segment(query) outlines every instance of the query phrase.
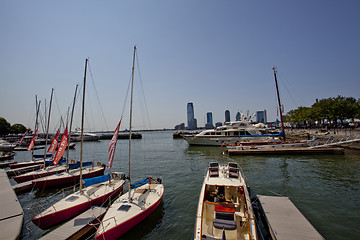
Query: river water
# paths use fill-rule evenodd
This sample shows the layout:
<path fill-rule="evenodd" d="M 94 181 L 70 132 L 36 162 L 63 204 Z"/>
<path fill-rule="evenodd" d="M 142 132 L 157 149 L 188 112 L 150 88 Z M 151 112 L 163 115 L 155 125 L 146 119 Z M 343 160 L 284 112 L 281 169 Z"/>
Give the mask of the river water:
<path fill-rule="evenodd" d="M 132 181 L 136 181 L 146 175 L 159 176 L 163 178 L 165 189 L 164 197 L 160 206 L 149 218 L 122 237 L 122 239 L 191 239 L 193 235 L 193 230 L 199 193 L 209 162 L 214 161 L 225 163 L 232 161 L 237 162 L 241 167 L 247 182 L 253 194 L 287 196 L 313 225 L 325 239 L 360 239 L 360 151 L 346 151 L 346 155 L 300 156 L 231 156 L 222 154 L 221 148 L 215 147 L 190 147 L 184 139 L 172 139 L 172 131 L 163 132 L 145 132 L 142 139 L 133 140 L 131 170 Z M 18 196 L 25 213 L 22 239 L 37 239 L 47 232 L 38 228 L 30 221 L 32 213 L 30 206 L 34 203 L 55 194 L 58 189 L 47 191 L 36 191 L 22 194 Z M 98 142 L 84 142 L 84 161 L 99 161 L 107 164 L 107 153 L 109 140 L 103 140 Z M 113 167 L 113 171 L 128 172 L 128 140 L 118 140 Z M 15 160 L 19 162 L 30 160 L 30 152 L 17 152 Z M 80 159 L 80 143 L 77 143 L 76 150 L 70 150 L 70 159 Z"/>

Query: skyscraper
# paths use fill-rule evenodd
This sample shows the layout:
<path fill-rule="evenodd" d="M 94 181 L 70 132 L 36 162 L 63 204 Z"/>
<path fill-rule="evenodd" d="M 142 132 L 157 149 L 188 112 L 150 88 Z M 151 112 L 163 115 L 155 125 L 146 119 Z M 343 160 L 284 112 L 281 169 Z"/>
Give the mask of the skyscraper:
<path fill-rule="evenodd" d="M 187 106 L 187 117 L 188 125 L 188 129 L 192 130 L 197 129 L 197 121 L 194 117 L 194 110 L 193 103 L 188 103 Z"/>
<path fill-rule="evenodd" d="M 266 110 L 262 110 L 264 111 L 257 111 L 256 116 L 257 122 L 260 123 L 267 123 L 267 119 Z"/>
<path fill-rule="evenodd" d="M 236 117 L 236 121 L 240 121 L 241 120 L 241 116 L 240 112 L 237 112 Z"/>
<path fill-rule="evenodd" d="M 230 122 L 230 112 L 231 111 L 227 110 L 225 112 L 225 122 Z"/>
<path fill-rule="evenodd" d="M 207 115 L 207 122 L 205 126 L 206 129 L 210 129 L 214 128 L 213 123 L 212 112 L 208 112 Z"/>

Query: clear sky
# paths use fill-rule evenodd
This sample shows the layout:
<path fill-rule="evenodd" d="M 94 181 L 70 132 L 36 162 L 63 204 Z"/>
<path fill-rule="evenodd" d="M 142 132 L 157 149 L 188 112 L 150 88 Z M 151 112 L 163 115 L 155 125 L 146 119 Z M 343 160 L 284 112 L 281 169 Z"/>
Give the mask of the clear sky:
<path fill-rule="evenodd" d="M 214 122 L 224 122 L 224 110 L 230 110 L 233 121 L 237 111 L 254 113 L 266 108 L 269 122 L 276 119 L 277 102 L 272 67 L 277 66 L 282 104 L 286 112 L 301 106 L 311 106 L 317 99 L 341 96 L 360 98 L 360 0 L 337 1 L 333 0 L 300 1 L 278 0 L 243 1 L 239 0 L 188 0 L 174 1 L 170 0 L 102 1 L 49 1 L 1 0 L 0 5 L 0 67 L 1 95 L 0 115 L 12 124 L 20 123 L 33 129 L 35 110 L 35 94 L 44 103 L 45 97 L 49 103 L 51 88 L 56 89 L 50 130 L 54 130 L 59 123 L 60 115 L 65 115 L 72 100 L 76 84 L 83 80 L 85 58 L 89 58 L 92 77 L 88 77 L 86 121 L 88 129 L 102 130 L 115 128 L 123 108 L 131 71 L 133 45 L 137 46 L 140 71 L 136 71 L 135 81 L 141 79 L 150 125 L 142 125 L 137 119 L 147 118 L 147 113 L 142 114 L 134 110 L 134 128 L 171 128 L 183 122 L 187 124 L 186 107 L 188 102 L 193 102 L 199 126 L 205 126 L 206 112 L 212 112 Z M 136 103 L 140 97 L 135 97 L 134 109 L 138 109 Z M 78 107 L 75 114 L 80 116 Z M 121 129 L 129 127 L 125 123 Z"/>

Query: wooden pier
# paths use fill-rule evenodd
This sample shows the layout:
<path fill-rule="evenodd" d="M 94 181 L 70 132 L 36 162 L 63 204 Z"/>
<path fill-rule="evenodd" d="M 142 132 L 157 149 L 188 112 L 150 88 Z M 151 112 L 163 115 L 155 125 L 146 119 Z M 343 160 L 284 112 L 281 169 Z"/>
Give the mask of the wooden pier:
<path fill-rule="evenodd" d="M 93 207 L 88 210 L 72 219 L 61 226 L 52 231 L 39 239 L 46 240 L 53 240 L 74 239 L 78 239 L 85 234 L 95 227 L 90 224 L 94 223 L 105 214 L 107 208 L 99 207 Z"/>
<path fill-rule="evenodd" d="M 0 227 L 1 239 L 19 239 L 20 237 L 23 221 L 24 214 L 21 206 L 17 198 L 17 197 L 12 188 L 10 182 L 6 173 L 3 169 L 0 169 L 0 200 L 1 198 L 0 205 L 1 210 L 0 213 Z"/>
<path fill-rule="evenodd" d="M 228 149 L 227 151 L 229 155 L 317 155 L 315 154 L 321 155 L 332 154 L 330 155 L 337 154 L 344 154 L 344 149 L 342 148 L 278 148 L 268 149 L 264 148 L 262 149 Z"/>
<path fill-rule="evenodd" d="M 258 198 L 264 213 L 265 213 L 270 232 L 272 239 L 282 240 L 313 239 L 313 240 L 320 239 L 324 239 L 305 217 L 302 214 L 291 201 L 288 197 L 283 197 L 269 196 L 257 195 Z"/>

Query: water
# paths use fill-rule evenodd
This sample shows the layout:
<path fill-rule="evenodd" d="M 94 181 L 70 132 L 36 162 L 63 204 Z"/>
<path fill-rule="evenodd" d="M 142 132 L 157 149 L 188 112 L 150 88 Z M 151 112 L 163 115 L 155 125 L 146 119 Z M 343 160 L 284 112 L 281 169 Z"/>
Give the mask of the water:
<path fill-rule="evenodd" d="M 216 147 L 189 147 L 185 140 L 172 138 L 172 132 L 152 132 L 143 134 L 143 140 L 133 140 L 132 163 L 131 168 L 133 182 L 147 175 L 160 176 L 164 179 L 165 192 L 163 200 L 160 206 L 149 218 L 125 235 L 120 239 L 191 239 L 193 235 L 193 230 L 197 205 L 199 194 L 208 163 L 214 161 L 225 163 L 232 161 L 239 163 L 245 176 L 247 183 L 251 188 L 252 193 L 266 195 L 277 195 L 288 196 L 325 239 L 359 239 L 360 231 L 360 157 L 359 152 L 348 152 L 344 155 L 324 156 L 231 156 L 223 155 L 221 149 Z M 38 229 L 30 220 L 32 211 L 28 208 L 31 204 L 54 194 L 56 190 L 27 193 L 19 195 L 20 202 L 25 212 L 25 216 L 22 239 L 37 239 L 47 232 Z M 103 140 L 99 142 L 84 142 L 84 161 L 100 161 L 106 164 L 109 140 Z M 114 161 L 113 170 L 128 173 L 128 140 L 119 140 Z M 15 157 L 18 162 L 30 159 L 30 152 L 18 152 Z M 79 159 L 80 146 L 78 142 L 75 150 L 70 151 L 70 158 Z"/>

